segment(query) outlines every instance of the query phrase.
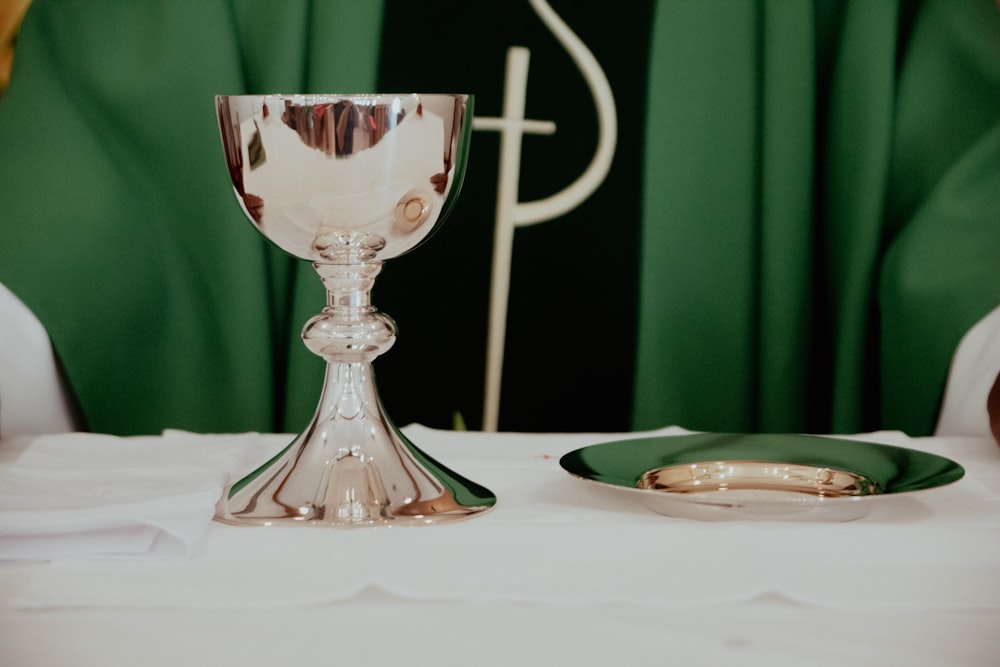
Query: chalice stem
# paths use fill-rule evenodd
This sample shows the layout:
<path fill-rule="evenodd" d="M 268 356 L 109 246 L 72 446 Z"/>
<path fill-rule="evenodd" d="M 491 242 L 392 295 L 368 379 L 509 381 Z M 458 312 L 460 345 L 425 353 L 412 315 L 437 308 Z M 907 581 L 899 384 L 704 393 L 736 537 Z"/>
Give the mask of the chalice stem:
<path fill-rule="evenodd" d="M 384 411 L 375 385 L 372 361 L 395 342 L 396 324 L 370 304 L 370 289 L 382 263 L 361 262 L 347 265 L 321 264 L 314 265 L 328 290 L 327 307 L 304 326 L 302 337 L 307 347 L 327 361 L 323 390 L 313 419 L 301 435 L 280 454 L 233 486 L 229 493 L 227 510 L 217 518 L 226 522 L 268 524 L 275 521 L 335 525 L 366 525 L 376 523 L 435 523 L 481 511 L 494 503 L 490 493 L 448 471 L 414 446 L 393 424 Z"/>

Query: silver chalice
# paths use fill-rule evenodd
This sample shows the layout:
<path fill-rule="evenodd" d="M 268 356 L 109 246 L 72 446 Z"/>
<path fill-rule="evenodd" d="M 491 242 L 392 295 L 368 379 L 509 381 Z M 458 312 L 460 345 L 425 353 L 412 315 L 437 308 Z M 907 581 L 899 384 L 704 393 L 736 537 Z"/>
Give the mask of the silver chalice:
<path fill-rule="evenodd" d="M 438 524 L 466 518 L 490 509 L 497 499 L 490 491 L 445 468 L 410 442 L 386 415 L 375 386 L 372 362 L 395 343 L 396 323 L 371 305 L 370 291 L 384 261 L 406 253 L 425 241 L 447 216 L 461 190 L 472 127 L 471 95 L 419 94 L 327 95 L 217 95 L 216 106 L 225 156 L 238 203 L 259 232 L 290 255 L 312 263 L 327 291 L 327 306 L 305 324 L 301 335 L 308 349 L 326 360 L 325 382 L 314 417 L 302 433 L 280 453 L 228 488 L 218 507 L 216 519 L 233 524 L 355 526 Z"/>

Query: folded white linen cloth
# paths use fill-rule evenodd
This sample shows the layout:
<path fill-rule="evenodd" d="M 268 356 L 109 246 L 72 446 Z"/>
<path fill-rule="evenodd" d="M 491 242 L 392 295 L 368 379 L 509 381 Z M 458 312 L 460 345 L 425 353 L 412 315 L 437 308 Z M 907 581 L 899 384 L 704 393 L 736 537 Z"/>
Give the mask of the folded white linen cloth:
<path fill-rule="evenodd" d="M 14 462 L 0 470 L 0 560 L 47 560 L 71 557 L 186 557 L 199 542 L 214 514 L 214 508 L 228 480 L 250 471 L 274 449 L 274 438 L 264 442 L 257 433 L 206 435 L 169 431 L 160 436 L 119 437 L 101 434 L 73 433 L 37 436 Z"/>
<path fill-rule="evenodd" d="M 951 457 L 969 467 L 960 483 L 880 502 L 866 518 L 850 523 L 766 521 L 703 522 L 650 512 L 632 495 L 572 478 L 557 465 L 560 455 L 578 446 L 637 436 L 633 434 L 498 434 L 437 431 L 410 424 L 403 432 L 435 459 L 494 491 L 498 506 L 479 518 L 436 527 L 365 530 L 290 528 L 248 528 L 212 523 L 192 558 L 121 561 L 64 559 L 31 569 L 27 582 L 5 601 L 14 609 L 112 608 L 273 609 L 311 607 L 350 599 L 369 588 L 404 599 L 512 601 L 565 604 L 633 604 L 686 609 L 746 602 L 767 595 L 829 608 L 874 610 L 957 609 L 1000 609 L 1000 579 L 994 575 L 1000 554 L 1000 452 L 991 440 L 962 437 L 915 439 L 889 432 L 856 436 L 868 441 L 909 446 Z M 678 435 L 686 431 L 671 427 L 655 434 Z M 282 440 L 266 434 L 260 437 L 280 447 Z"/>

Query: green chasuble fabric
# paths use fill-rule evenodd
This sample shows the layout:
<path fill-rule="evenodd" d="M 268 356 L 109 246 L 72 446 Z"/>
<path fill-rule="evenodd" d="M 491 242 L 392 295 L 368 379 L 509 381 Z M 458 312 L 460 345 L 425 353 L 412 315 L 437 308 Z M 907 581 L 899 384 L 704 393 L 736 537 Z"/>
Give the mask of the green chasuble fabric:
<path fill-rule="evenodd" d="M 221 153 L 213 95 L 315 89 L 373 89 L 382 12 L 379 3 L 188 0 L 87 2 L 35 0 L 20 32 L 11 85 L 0 105 L 0 280 L 22 298 L 46 327 L 76 395 L 87 429 L 113 433 L 154 433 L 168 427 L 210 431 L 300 429 L 316 406 L 323 367 L 296 339 L 303 322 L 323 305 L 323 291 L 314 274 L 296 286 L 295 274 L 312 268 L 300 267 L 259 238 L 236 206 Z M 292 312 L 295 290 L 309 291 L 310 310 Z"/>
<path fill-rule="evenodd" d="M 993 2 L 968 0 L 913 2 L 728 2 L 658 3 L 651 71 L 644 200 L 640 326 L 634 425 L 641 428 L 676 422 L 693 429 L 846 432 L 883 428 L 924 435 L 932 431 L 952 352 L 964 331 L 1000 301 L 1000 156 L 1000 12 Z"/>
<path fill-rule="evenodd" d="M 214 94 L 289 92 L 442 92 L 475 94 L 477 120 L 504 117 L 512 46 L 530 52 L 523 117 L 552 125 L 520 139 L 518 202 L 544 200 L 579 178 L 598 149 L 597 105 L 579 63 L 539 14 L 549 8 L 598 63 L 614 98 L 617 141 L 610 169 L 595 191 L 570 211 L 514 231 L 499 425 L 502 430 L 617 431 L 674 424 L 702 430 L 848 432 L 882 428 L 925 434 L 932 431 L 952 352 L 964 332 L 1000 301 L 1000 10 L 992 0 L 638 0 L 613 6 L 587 0 L 356 0 L 88 0 L 35 0 L 22 26 L 10 89 L 0 101 L 0 280 L 25 301 L 47 328 L 89 429 L 112 433 L 152 433 L 168 427 L 210 431 L 302 429 L 317 403 L 323 366 L 298 340 L 302 324 L 323 306 L 323 290 L 311 267 L 283 255 L 255 233 L 235 203 L 223 164 L 213 104 Z M 399 341 L 374 364 L 383 398 L 394 421 L 450 428 L 457 416 L 471 429 L 481 426 L 499 165 L 506 155 L 500 131 L 487 123 L 475 130 L 465 185 L 451 217 L 428 243 L 384 266 L 372 301 L 399 323 Z"/>

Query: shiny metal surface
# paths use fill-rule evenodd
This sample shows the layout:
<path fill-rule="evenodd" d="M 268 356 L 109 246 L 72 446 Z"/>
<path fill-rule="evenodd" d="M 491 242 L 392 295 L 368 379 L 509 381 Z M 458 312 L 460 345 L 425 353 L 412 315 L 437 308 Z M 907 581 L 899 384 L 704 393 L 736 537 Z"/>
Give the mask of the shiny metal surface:
<path fill-rule="evenodd" d="M 228 168 L 238 200 L 260 232 L 291 255 L 315 262 L 349 263 L 387 259 L 401 255 L 425 240 L 443 220 L 461 189 L 471 127 L 471 98 L 463 95 L 408 95 L 302 95 L 218 96 L 216 104 Z"/>
<path fill-rule="evenodd" d="M 966 474 L 962 465 L 945 457 L 901 447 L 830 437 L 773 433 L 696 433 L 680 435 L 656 436 L 594 444 L 568 453 L 560 458 L 560 466 L 571 475 L 600 487 L 637 497 L 646 507 L 666 516 L 703 520 L 773 520 L 850 521 L 868 515 L 876 503 L 885 504 L 918 491 L 924 492 L 957 482 Z"/>
<path fill-rule="evenodd" d="M 648 471 L 642 475 L 637 484 L 638 488 L 669 493 L 698 493 L 747 491 L 772 494 L 803 493 L 821 497 L 861 496 L 879 493 L 878 483 L 857 473 L 829 468 L 791 463 L 750 460 L 731 460 L 692 463 L 667 466 Z"/>
<path fill-rule="evenodd" d="M 370 291 L 384 261 L 408 252 L 427 239 L 444 220 L 461 188 L 471 130 L 472 98 L 466 95 L 297 95 L 217 96 L 216 104 L 224 153 L 238 203 L 258 231 L 290 255 L 312 262 L 327 291 L 327 307 L 305 324 L 302 335 L 306 347 L 327 361 L 325 384 L 314 418 L 298 438 L 273 459 L 231 487 L 217 509 L 217 520 L 235 524 L 353 526 L 434 524 L 462 519 L 482 512 L 495 504 L 495 496 L 488 490 L 460 476 L 430 458 L 399 433 L 385 413 L 377 392 L 370 363 L 394 344 L 397 325 L 370 303 Z"/>

